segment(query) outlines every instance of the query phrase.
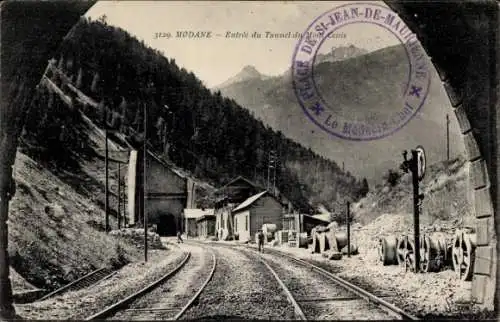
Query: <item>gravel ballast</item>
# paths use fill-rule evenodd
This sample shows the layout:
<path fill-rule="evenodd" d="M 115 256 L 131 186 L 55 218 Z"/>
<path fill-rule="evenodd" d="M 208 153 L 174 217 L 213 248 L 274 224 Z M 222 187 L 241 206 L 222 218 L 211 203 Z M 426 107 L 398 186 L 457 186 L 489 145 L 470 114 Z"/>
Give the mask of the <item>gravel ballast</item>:
<path fill-rule="evenodd" d="M 275 271 L 290 291 L 308 319 L 319 320 L 348 320 L 365 319 L 376 320 L 391 319 L 394 318 L 374 305 L 346 290 L 317 272 L 306 267 L 289 260 L 277 257 L 276 255 L 264 254 L 263 257 L 267 262 Z"/>
<path fill-rule="evenodd" d="M 171 270 L 183 260 L 185 254 L 177 248 L 173 248 L 169 250 L 150 250 L 148 258 L 148 262 L 135 262 L 125 266 L 110 278 L 102 281 L 88 288 L 63 294 L 43 301 L 22 305 L 16 305 L 16 310 L 19 315 L 27 319 L 43 319 L 47 320 L 60 319 L 84 319 L 98 312 L 106 307 L 138 291 L 150 283 L 158 279 Z"/>
<path fill-rule="evenodd" d="M 173 276 L 153 290 L 129 305 L 127 309 L 119 312 L 111 319 L 125 320 L 135 320 L 139 319 L 144 320 L 163 320 L 172 319 L 188 302 L 198 291 L 209 276 L 213 266 L 213 260 L 212 253 L 201 246 L 184 244 L 180 247 L 184 251 L 189 251 L 191 254 L 189 261 Z"/>
<path fill-rule="evenodd" d="M 308 261 L 334 273 L 338 276 L 376 295 L 386 295 L 385 300 L 416 316 L 424 317 L 431 314 L 437 316 L 456 316 L 470 309 L 460 303 L 470 299 L 471 289 L 471 283 L 459 280 L 453 271 L 447 270 L 437 273 L 417 274 L 410 272 L 406 272 L 398 266 L 384 266 L 378 260 L 376 249 L 363 249 L 361 244 L 359 255 L 354 255 L 350 258 L 343 256 L 341 260 L 335 261 L 329 260 L 318 254 L 311 254 L 308 249 L 277 247 L 275 249 Z"/>
<path fill-rule="evenodd" d="M 281 288 L 267 268 L 260 261 L 248 257 L 240 251 L 226 247 L 216 246 L 212 248 L 217 257 L 217 268 L 211 281 L 200 295 L 198 301 L 180 319 L 188 319 L 211 318 L 220 320 L 229 318 L 242 319 L 274 319 L 287 320 L 294 319 L 294 311 Z"/>

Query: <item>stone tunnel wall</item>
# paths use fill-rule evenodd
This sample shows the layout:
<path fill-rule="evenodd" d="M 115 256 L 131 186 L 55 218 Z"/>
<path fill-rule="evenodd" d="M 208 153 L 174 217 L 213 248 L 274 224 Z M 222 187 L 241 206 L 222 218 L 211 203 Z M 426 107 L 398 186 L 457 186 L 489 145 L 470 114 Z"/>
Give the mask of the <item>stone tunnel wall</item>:
<path fill-rule="evenodd" d="M 498 4 L 493 2 L 476 5 L 471 3 L 453 4 L 413 4 L 400 2 L 387 4 L 396 11 L 418 37 L 437 70 L 451 103 L 458 121 L 467 151 L 467 157 L 470 162 L 470 178 L 474 192 L 474 205 L 476 216 L 476 228 L 477 244 L 472 285 L 472 301 L 484 308 L 493 309 L 499 301 L 495 298 L 497 269 L 497 236 L 499 232 L 500 220 L 498 187 L 499 183 L 497 156 L 498 139 L 497 134 L 500 128 L 496 111 L 497 76 L 498 64 L 496 52 L 499 27 L 498 12 Z"/>

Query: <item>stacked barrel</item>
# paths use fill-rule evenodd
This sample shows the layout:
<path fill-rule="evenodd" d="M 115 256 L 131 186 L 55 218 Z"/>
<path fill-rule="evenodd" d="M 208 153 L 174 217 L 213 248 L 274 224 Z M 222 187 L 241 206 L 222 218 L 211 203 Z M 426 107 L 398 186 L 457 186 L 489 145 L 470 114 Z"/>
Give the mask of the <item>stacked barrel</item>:
<path fill-rule="evenodd" d="M 425 233 L 420 236 L 420 249 L 416 251 L 414 239 L 411 235 L 391 236 L 381 237 L 379 240 L 378 250 L 379 260 L 385 265 L 398 265 L 405 270 L 416 271 L 415 262 L 415 256 L 420 256 L 420 264 L 419 271 L 424 273 L 431 272 L 438 272 L 447 268 L 453 268 L 459 278 L 468 281 L 472 279 L 473 267 L 475 258 L 476 236 L 474 232 L 470 229 L 457 229 L 453 236 L 440 232 Z"/>
<path fill-rule="evenodd" d="M 341 259 L 342 255 L 346 255 L 348 253 L 347 240 L 347 233 L 343 231 L 337 231 L 336 227 L 325 227 L 319 226 L 311 230 L 312 243 L 310 249 L 312 253 L 317 253 L 321 254 L 325 257 L 336 260 Z M 350 254 L 355 256 L 358 252 L 357 245 L 351 242 L 350 249 Z"/>

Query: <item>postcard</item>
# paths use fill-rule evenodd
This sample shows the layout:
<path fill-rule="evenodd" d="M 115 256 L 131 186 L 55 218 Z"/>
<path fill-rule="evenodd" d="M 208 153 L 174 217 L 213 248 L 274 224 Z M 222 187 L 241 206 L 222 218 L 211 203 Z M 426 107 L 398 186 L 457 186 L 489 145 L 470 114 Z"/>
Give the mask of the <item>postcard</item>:
<path fill-rule="evenodd" d="M 498 183 L 498 72 L 499 6 L 497 2 L 305 1 L 5 1 L 0 8 L 1 51 L 0 186 L 0 316 L 5 319 L 40 319 L 199 320 L 260 319 L 289 320 L 496 319 L 499 220 Z"/>

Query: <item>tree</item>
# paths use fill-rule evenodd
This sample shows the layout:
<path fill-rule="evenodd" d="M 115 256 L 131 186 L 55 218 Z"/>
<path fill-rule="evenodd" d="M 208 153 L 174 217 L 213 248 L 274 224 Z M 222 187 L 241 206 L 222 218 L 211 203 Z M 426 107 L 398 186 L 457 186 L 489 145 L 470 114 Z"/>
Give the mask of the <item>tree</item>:
<path fill-rule="evenodd" d="M 78 71 L 78 73 L 76 83 L 76 88 L 81 89 L 82 86 L 83 74 L 81 66 Z"/>
<path fill-rule="evenodd" d="M 386 173 L 385 179 L 389 184 L 392 187 L 396 186 L 398 184 L 401 177 L 401 173 L 400 172 L 389 169 L 387 175 Z"/>
<path fill-rule="evenodd" d="M 361 187 L 359 191 L 359 193 L 361 197 L 365 197 L 369 191 L 369 186 L 366 178 L 363 178 L 361 185 Z"/>

